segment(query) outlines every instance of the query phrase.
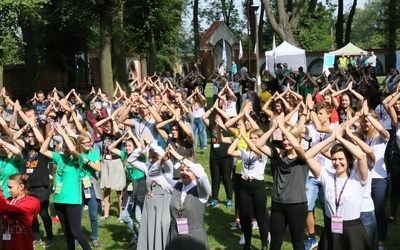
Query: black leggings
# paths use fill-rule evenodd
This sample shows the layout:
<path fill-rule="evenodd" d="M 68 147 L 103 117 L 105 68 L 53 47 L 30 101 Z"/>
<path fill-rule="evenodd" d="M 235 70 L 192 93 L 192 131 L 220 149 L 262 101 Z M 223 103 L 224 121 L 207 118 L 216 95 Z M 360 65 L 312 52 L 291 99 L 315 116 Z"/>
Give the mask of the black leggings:
<path fill-rule="evenodd" d="M 74 240 L 76 239 L 84 250 L 91 249 L 89 242 L 83 233 L 81 227 L 82 213 L 82 209 L 81 205 L 75 205 L 67 204 L 55 203 L 55 212 L 59 219 L 66 239 L 67 245 L 67 250 L 75 250 L 75 244 Z"/>
<path fill-rule="evenodd" d="M 400 155 L 394 152 L 391 167 L 391 179 L 390 177 L 391 182 L 391 186 L 390 205 L 390 216 L 396 217 L 399 201 L 400 203 Z"/>
<path fill-rule="evenodd" d="M 240 218 L 242 230 L 245 237 L 245 246 L 250 248 L 251 244 L 252 232 L 253 210 L 258 224 L 262 246 L 268 246 L 268 227 L 267 222 L 269 220 L 266 207 L 267 203 L 266 185 L 264 181 L 256 180 L 247 181 L 241 178 L 240 189 L 239 216 Z"/>
<path fill-rule="evenodd" d="M 271 229 L 271 243 L 270 250 L 280 250 L 284 239 L 285 232 L 287 224 L 289 225 L 293 249 L 298 250 L 302 250 L 305 248 L 304 241 L 304 229 L 306 225 L 306 221 L 308 210 L 307 203 L 285 204 L 277 203 L 272 200 L 271 216 L 271 220 L 270 222 L 272 226 Z"/>
<path fill-rule="evenodd" d="M 227 199 L 232 200 L 232 195 L 233 191 L 231 175 L 233 162 L 232 157 L 224 157 L 226 158 L 214 159 L 210 159 L 210 168 L 212 187 L 212 199 L 217 200 L 218 200 L 218 197 L 220 185 L 220 181 L 222 177 L 222 179 L 225 189 Z"/>
<path fill-rule="evenodd" d="M 46 232 L 46 239 L 49 240 L 53 240 L 52 223 L 51 217 L 50 217 L 48 209 L 49 205 L 49 200 L 46 200 L 40 203 L 40 210 L 39 214 L 43 222 L 44 227 Z M 32 231 L 33 239 L 36 240 L 40 240 L 41 238 L 40 234 L 38 216 L 36 216 L 32 224 Z"/>

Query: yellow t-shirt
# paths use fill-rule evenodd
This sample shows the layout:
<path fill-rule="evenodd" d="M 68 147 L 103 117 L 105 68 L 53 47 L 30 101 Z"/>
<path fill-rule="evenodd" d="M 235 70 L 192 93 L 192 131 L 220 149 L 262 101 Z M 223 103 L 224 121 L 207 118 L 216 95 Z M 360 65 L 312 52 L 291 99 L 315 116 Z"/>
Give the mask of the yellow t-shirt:
<path fill-rule="evenodd" d="M 238 142 L 236 150 L 247 149 L 248 147 L 247 143 L 246 142 L 242 137 Z M 235 170 L 235 174 L 241 174 L 242 168 L 242 159 L 239 159 L 238 157 Z M 240 132 L 240 130 L 238 129 L 236 129 L 234 135 L 235 138 L 239 136 Z M 246 136 L 250 137 L 250 132 L 246 132 Z"/>
<path fill-rule="evenodd" d="M 262 91 L 258 92 L 258 94 L 260 101 L 261 109 L 267 101 L 272 97 L 271 93 L 267 91 Z"/>

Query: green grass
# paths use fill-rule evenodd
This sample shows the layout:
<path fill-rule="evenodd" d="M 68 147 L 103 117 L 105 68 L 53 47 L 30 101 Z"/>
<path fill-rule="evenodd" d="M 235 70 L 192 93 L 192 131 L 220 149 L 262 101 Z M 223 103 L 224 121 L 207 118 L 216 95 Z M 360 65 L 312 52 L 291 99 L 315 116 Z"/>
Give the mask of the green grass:
<path fill-rule="evenodd" d="M 212 250 L 233 249 L 243 249 L 238 243 L 241 234 L 240 230 L 231 231 L 230 224 L 234 219 L 234 208 L 226 208 L 225 203 L 226 199 L 223 185 L 221 184 L 219 196 L 220 204 L 217 208 L 207 208 L 205 219 L 207 232 L 210 245 Z M 128 244 L 131 239 L 131 234 L 125 224 L 117 221 L 118 217 L 117 205 L 115 191 L 111 195 L 112 206 L 110 212 L 110 220 L 99 222 L 99 240 L 102 245 L 102 249 L 129 249 Z M 387 245 L 388 249 L 398 249 L 398 233 L 400 230 L 400 223 L 396 224 L 390 224 L 388 228 Z M 53 223 L 53 229 L 55 236 L 55 243 L 49 249 L 65 249 L 66 247 L 62 231 L 59 223 Z M 270 212 L 272 179 L 269 166 L 267 166 L 265 175 L 267 183 L 268 205 L 268 209 Z M 317 201 L 316 216 L 316 233 L 318 236 L 321 234 L 323 226 L 323 217 Z M 207 150 L 205 154 L 196 154 L 197 159 L 209 175 L 209 153 Z M 90 238 L 90 222 L 88 216 L 88 211 L 83 211 L 83 230 L 88 239 Z M 260 239 L 257 230 L 254 230 L 252 245 L 253 249 L 261 249 Z M 290 235 L 287 231 L 282 249 L 292 249 Z M 206 91 L 209 107 L 212 105 L 212 85 L 208 84 Z M 34 249 L 46 249 L 42 246 L 39 246 Z M 41 225 L 42 235 L 44 235 L 43 228 Z M 54 210 L 52 207 L 51 211 L 54 216 Z M 400 218 L 399 212 L 396 217 Z M 390 205 L 388 201 L 387 207 Z M 306 238 L 306 230 L 304 236 Z M 79 246 L 77 249 L 81 249 Z"/>

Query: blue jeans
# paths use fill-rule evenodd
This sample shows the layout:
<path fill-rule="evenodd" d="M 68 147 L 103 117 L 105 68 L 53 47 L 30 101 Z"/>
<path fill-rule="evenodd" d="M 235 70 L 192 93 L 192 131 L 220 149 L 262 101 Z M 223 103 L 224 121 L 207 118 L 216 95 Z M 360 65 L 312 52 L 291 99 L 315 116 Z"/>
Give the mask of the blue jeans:
<path fill-rule="evenodd" d="M 97 217 L 98 211 L 98 203 L 95 196 L 94 188 L 92 187 L 90 187 L 90 192 L 91 198 L 87 200 L 83 194 L 83 198 L 82 209 L 84 205 L 87 205 L 88 206 L 89 216 L 91 224 L 91 228 L 92 232 L 91 236 L 92 240 L 97 240 L 98 236 L 98 221 Z M 82 184 L 82 190 L 84 189 Z"/>
<path fill-rule="evenodd" d="M 323 214 L 324 212 L 324 197 L 321 183 L 320 183 L 316 178 L 308 176 L 306 182 L 306 195 L 307 199 L 308 211 L 312 211 L 314 210 L 317 198 L 319 198 Z"/>
<path fill-rule="evenodd" d="M 138 232 L 134 223 L 130 216 L 130 213 L 133 207 L 133 203 L 129 200 L 132 198 L 128 194 L 127 201 L 125 208 L 123 210 L 122 214 L 122 218 L 121 218 L 123 221 L 133 233 L 134 236 L 137 236 L 138 234 Z"/>
<path fill-rule="evenodd" d="M 75 205 L 58 203 L 54 203 L 55 211 L 60 221 L 66 240 L 67 245 L 67 249 L 75 249 L 75 244 L 74 240 L 76 239 L 84 250 L 91 249 L 89 242 L 82 231 L 81 223 L 82 219 L 82 205 Z"/>
<path fill-rule="evenodd" d="M 385 211 L 385 205 L 387 193 L 388 186 L 388 182 L 387 179 L 383 178 L 373 178 L 372 181 L 371 192 L 371 196 L 373 200 L 375 209 L 375 215 L 377 223 L 378 240 L 382 242 L 385 242 L 386 237 L 387 233 L 387 223 Z"/>
<path fill-rule="evenodd" d="M 201 117 L 197 118 L 194 118 L 194 122 L 193 123 L 192 128 L 194 139 L 194 143 L 195 149 L 197 146 L 197 137 L 199 134 L 200 142 L 200 149 L 202 150 L 206 147 L 207 143 L 207 140 L 206 127 Z"/>
<path fill-rule="evenodd" d="M 374 211 L 369 211 L 371 212 L 361 212 L 360 217 L 360 219 L 363 225 L 371 244 L 371 246 L 374 246 L 375 236 L 377 228 L 377 224 L 375 216 Z"/>

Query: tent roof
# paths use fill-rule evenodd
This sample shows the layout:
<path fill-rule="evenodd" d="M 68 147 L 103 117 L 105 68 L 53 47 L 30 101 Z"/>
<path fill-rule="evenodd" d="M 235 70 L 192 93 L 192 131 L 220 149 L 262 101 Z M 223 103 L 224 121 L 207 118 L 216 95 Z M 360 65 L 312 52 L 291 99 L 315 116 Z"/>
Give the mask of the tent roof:
<path fill-rule="evenodd" d="M 328 53 L 330 54 L 339 55 L 343 54 L 348 55 L 359 55 L 362 51 L 365 56 L 366 54 L 367 56 L 368 52 L 359 48 L 350 42 L 345 46 L 335 51 L 332 51 Z"/>
<path fill-rule="evenodd" d="M 303 49 L 298 48 L 285 41 L 284 42 L 277 47 L 276 46 L 275 53 L 277 55 L 294 55 L 305 54 L 305 50 Z"/>

